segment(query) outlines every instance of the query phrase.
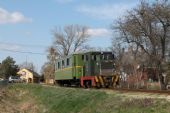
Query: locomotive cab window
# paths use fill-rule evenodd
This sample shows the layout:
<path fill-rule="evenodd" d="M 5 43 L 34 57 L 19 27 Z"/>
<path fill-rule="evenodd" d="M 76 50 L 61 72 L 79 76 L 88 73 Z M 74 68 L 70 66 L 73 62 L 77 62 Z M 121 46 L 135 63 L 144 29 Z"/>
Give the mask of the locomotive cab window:
<path fill-rule="evenodd" d="M 103 60 L 107 60 L 107 55 L 106 54 L 102 54 L 101 59 Z"/>
<path fill-rule="evenodd" d="M 115 57 L 113 53 L 112 56 L 113 60 Z"/>
<path fill-rule="evenodd" d="M 110 60 L 111 59 L 109 53 L 106 58 L 108 60 Z"/>
<path fill-rule="evenodd" d="M 100 55 L 96 55 L 96 60 L 99 61 L 100 61 Z"/>
<path fill-rule="evenodd" d="M 107 60 L 113 60 L 114 58 L 114 54 L 108 54 L 107 56 Z"/>
<path fill-rule="evenodd" d="M 58 69 L 60 69 L 60 62 L 58 62 Z"/>
<path fill-rule="evenodd" d="M 114 59 L 114 55 L 112 54 L 103 54 L 101 57 L 102 60 L 113 60 Z"/>
<path fill-rule="evenodd" d="M 92 55 L 92 60 L 96 61 L 96 55 Z"/>
<path fill-rule="evenodd" d="M 88 61 L 88 55 L 86 55 L 86 61 Z"/>
<path fill-rule="evenodd" d="M 62 68 L 64 68 L 65 64 L 64 60 L 62 60 Z"/>
<path fill-rule="evenodd" d="M 84 55 L 82 55 L 82 61 L 84 61 Z"/>
<path fill-rule="evenodd" d="M 71 65 L 70 64 L 70 60 L 71 59 L 67 58 L 67 66 Z"/>

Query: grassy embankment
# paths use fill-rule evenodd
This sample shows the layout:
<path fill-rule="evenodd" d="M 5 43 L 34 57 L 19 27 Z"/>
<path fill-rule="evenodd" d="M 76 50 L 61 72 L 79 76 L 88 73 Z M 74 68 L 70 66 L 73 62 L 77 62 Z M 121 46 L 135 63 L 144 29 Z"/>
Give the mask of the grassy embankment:
<path fill-rule="evenodd" d="M 3 113 L 20 113 L 18 112 L 29 113 L 63 113 L 170 113 L 170 102 L 161 99 L 141 98 L 136 99 L 122 96 L 121 95 L 120 97 L 118 92 L 108 94 L 105 92 L 97 90 L 87 90 L 81 89 L 67 88 L 51 87 L 43 86 L 32 84 L 27 85 L 25 84 L 14 84 L 16 85 L 11 85 L 5 88 L 0 94 L 0 112 Z"/>

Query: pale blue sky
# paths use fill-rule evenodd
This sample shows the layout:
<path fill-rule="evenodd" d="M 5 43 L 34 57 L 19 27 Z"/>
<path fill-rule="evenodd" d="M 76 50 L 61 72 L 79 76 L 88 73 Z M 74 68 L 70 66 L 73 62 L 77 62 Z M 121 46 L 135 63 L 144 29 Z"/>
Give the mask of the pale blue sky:
<path fill-rule="evenodd" d="M 62 27 L 66 25 L 73 24 L 87 25 L 90 29 L 89 31 L 91 35 L 89 39 L 88 44 L 93 47 L 98 47 L 105 48 L 111 45 L 111 40 L 112 34 L 110 31 L 110 25 L 119 17 L 124 14 L 125 11 L 130 9 L 135 6 L 139 2 L 136 0 L 0 0 L 0 58 L 0 62 L 8 56 L 13 57 L 17 62 L 17 64 L 21 64 L 23 62 L 27 60 L 29 62 L 33 62 L 39 71 L 41 67 L 46 60 L 46 55 L 31 54 L 25 53 L 13 53 L 6 50 L 19 51 L 33 52 L 40 53 L 45 53 L 47 47 L 51 45 L 52 41 L 52 37 L 51 30 L 56 26 Z M 38 45 L 31 47 L 26 45 Z"/>

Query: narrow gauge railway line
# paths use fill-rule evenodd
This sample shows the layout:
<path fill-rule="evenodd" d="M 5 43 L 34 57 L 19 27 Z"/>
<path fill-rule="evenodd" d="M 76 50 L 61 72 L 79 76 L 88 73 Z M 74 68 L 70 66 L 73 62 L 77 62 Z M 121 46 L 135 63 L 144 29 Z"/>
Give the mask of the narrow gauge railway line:
<path fill-rule="evenodd" d="M 128 92 L 135 92 L 148 93 L 162 94 L 165 94 L 170 95 L 170 91 L 168 90 L 153 90 L 139 89 L 116 89 L 110 88 L 110 90 L 112 90 L 121 92 L 125 93 Z"/>
<path fill-rule="evenodd" d="M 105 91 L 118 91 L 122 93 L 130 93 L 128 92 L 134 93 L 132 92 L 137 93 L 141 93 L 139 92 L 143 93 L 156 94 L 170 95 L 170 90 L 153 90 L 139 89 L 123 89 L 119 88 L 121 89 L 111 88 L 83 88 L 86 89 L 95 89 L 100 91 L 104 90 Z M 72 86 L 65 86 L 67 87 L 64 86 L 50 85 L 43 84 L 43 86 L 51 87 L 55 87 L 68 88 L 83 89 L 82 87 Z"/>

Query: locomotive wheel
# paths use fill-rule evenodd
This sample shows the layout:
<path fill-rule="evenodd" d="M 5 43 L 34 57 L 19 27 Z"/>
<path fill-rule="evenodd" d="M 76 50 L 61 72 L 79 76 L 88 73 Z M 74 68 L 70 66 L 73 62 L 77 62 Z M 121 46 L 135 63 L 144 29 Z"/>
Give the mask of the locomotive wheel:
<path fill-rule="evenodd" d="M 99 82 L 96 83 L 96 88 L 99 89 L 101 88 L 101 86 Z"/>
<path fill-rule="evenodd" d="M 55 84 L 61 87 L 64 86 L 63 81 L 56 81 L 56 83 Z"/>
<path fill-rule="evenodd" d="M 91 86 L 89 81 L 86 82 L 86 87 L 88 88 L 92 87 Z"/>
<path fill-rule="evenodd" d="M 84 88 L 91 88 L 92 87 L 91 82 L 92 81 L 84 81 Z"/>

